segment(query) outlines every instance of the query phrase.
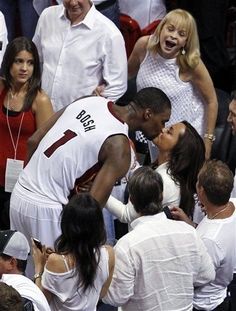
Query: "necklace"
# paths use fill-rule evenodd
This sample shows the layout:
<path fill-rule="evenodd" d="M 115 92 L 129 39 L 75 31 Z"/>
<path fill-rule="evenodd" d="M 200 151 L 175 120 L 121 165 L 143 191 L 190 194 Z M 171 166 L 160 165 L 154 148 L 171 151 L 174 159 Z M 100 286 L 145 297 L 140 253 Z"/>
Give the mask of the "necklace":
<path fill-rule="evenodd" d="M 15 142 L 13 138 L 13 134 L 11 130 L 9 119 L 9 98 L 8 96 L 7 107 L 7 124 L 11 140 L 14 151 L 14 159 L 16 160 L 17 151 L 20 135 L 21 130 L 24 116 L 25 114 L 25 112 L 23 112 L 21 117 L 18 131 L 16 142 Z"/>
<path fill-rule="evenodd" d="M 12 90 L 10 88 L 8 95 L 8 102 L 7 104 L 9 108 L 8 109 L 8 110 L 15 111 L 19 111 L 19 101 L 20 103 L 19 99 L 17 102 L 17 96 L 18 96 L 17 94 L 13 94 Z"/>
<path fill-rule="evenodd" d="M 216 218 L 219 214 L 225 211 L 228 207 L 228 205 L 229 207 L 228 202 L 225 207 L 221 210 L 215 214 L 215 215 L 208 219 L 212 219 L 211 220 Z"/>

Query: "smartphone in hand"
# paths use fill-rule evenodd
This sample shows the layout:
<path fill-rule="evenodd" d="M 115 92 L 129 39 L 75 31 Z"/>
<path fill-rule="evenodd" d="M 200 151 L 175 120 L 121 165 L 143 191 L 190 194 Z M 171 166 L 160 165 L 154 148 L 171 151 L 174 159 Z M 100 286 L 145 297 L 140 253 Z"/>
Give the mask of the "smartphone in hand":
<path fill-rule="evenodd" d="M 33 240 L 38 249 L 40 249 L 41 253 L 42 251 L 42 246 L 41 242 L 37 239 L 33 238 Z"/>
<path fill-rule="evenodd" d="M 165 213 L 167 218 L 169 219 L 173 219 L 173 217 L 171 213 L 170 208 L 168 206 L 164 206 L 163 209 L 164 213 Z"/>

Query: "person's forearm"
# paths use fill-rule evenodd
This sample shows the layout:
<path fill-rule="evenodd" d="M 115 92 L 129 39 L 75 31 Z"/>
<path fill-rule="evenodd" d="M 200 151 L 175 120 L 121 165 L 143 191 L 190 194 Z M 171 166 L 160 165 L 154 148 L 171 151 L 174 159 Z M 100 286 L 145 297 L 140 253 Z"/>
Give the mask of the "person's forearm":
<path fill-rule="evenodd" d="M 139 216 L 138 215 L 130 201 L 126 204 L 123 204 L 123 203 L 112 196 L 110 196 L 107 202 L 105 207 L 115 216 L 122 222 L 125 223 L 130 223 L 135 219 Z"/>
<path fill-rule="evenodd" d="M 216 102 L 212 102 L 207 105 L 206 114 L 206 126 L 204 134 L 204 141 L 206 149 L 206 159 L 210 158 L 210 154 L 212 146 L 213 143 L 215 138 L 214 134 L 215 132 L 215 128 L 218 110 L 218 103 Z"/>

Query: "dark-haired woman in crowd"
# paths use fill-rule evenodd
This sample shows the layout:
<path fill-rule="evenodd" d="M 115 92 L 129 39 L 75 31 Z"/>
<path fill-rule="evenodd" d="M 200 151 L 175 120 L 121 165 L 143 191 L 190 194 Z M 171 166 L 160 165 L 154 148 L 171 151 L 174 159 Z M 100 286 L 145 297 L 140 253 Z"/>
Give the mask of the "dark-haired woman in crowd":
<path fill-rule="evenodd" d="M 52 106 L 49 97 L 41 90 L 41 77 L 38 53 L 36 47 L 32 41 L 24 37 L 19 37 L 10 42 L 7 47 L 4 55 L 1 69 L 3 77 L 0 80 L 0 137 L 1 144 L 0 163 L 0 229 L 9 229 L 9 221 L 8 210 L 10 193 L 21 169 L 23 168 L 26 157 L 27 145 L 27 140 L 35 131 L 44 122 L 53 114 Z M 16 175 L 13 180 L 12 175 Z"/>
<path fill-rule="evenodd" d="M 109 246 L 104 246 L 106 240 L 106 236 L 102 212 L 100 205 L 87 193 L 73 196 L 69 202 L 62 211 L 61 220 L 61 229 L 62 233 L 55 243 L 55 253 L 50 254 L 45 266 L 45 247 L 42 253 L 33 242 L 33 254 L 35 265 L 36 283 L 42 290 L 50 303 L 51 310 L 70 310 L 95 311 L 98 300 L 104 296 L 111 282 L 114 266 L 114 256 L 113 249 Z"/>
<path fill-rule="evenodd" d="M 205 156 L 205 150 L 204 143 L 201 137 L 187 121 L 183 121 L 163 129 L 159 136 L 154 139 L 153 142 L 158 148 L 159 152 L 157 160 L 153 165 L 154 169 L 162 176 L 163 182 L 163 197 L 162 206 L 178 206 L 183 209 L 188 216 L 192 218 L 194 212 L 197 177 L 198 173 L 204 162 Z M 127 205 L 122 204 L 121 202 L 110 196 L 106 206 L 111 213 L 118 217 L 121 222 L 130 222 L 137 217 L 137 213 L 135 211 L 131 202 L 129 201 Z"/>

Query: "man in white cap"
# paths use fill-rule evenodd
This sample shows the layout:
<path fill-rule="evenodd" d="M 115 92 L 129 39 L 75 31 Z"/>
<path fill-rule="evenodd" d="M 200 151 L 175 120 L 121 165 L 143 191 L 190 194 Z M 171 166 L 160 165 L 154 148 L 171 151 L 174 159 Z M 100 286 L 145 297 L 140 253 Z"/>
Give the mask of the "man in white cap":
<path fill-rule="evenodd" d="M 34 284 L 31 280 L 24 276 L 25 269 L 27 264 L 27 260 L 30 252 L 30 247 L 28 242 L 24 235 L 20 232 L 12 230 L 7 230 L 3 231 L 0 231 L 0 281 L 5 283 L 15 288 L 23 298 L 25 298 L 31 301 L 33 305 L 35 311 L 50 311 L 50 308 L 45 297 L 38 287 Z M 35 279 L 40 276 L 35 275 Z"/>

